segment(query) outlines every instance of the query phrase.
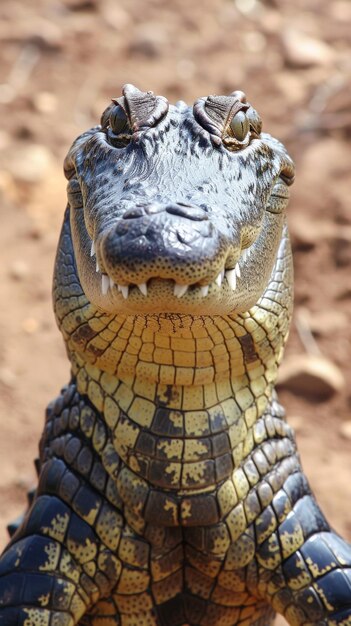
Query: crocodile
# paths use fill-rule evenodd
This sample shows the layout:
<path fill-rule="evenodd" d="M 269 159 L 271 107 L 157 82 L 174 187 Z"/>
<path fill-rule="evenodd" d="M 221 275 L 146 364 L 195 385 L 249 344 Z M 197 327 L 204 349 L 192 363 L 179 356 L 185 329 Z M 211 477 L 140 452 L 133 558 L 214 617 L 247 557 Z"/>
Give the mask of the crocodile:
<path fill-rule="evenodd" d="M 199 98 L 191 108 L 181 101 L 171 106 L 166 99 L 125 84 L 121 96 L 112 100 L 97 126 L 80 135 L 69 150 L 63 169 L 68 180 L 68 201 L 56 257 L 53 288 L 54 310 L 71 365 L 71 381 L 48 407 L 38 463 L 38 484 L 32 503 L 0 559 L 0 625 L 9 626 L 269 626 L 279 612 L 293 626 L 351 625 L 351 547 L 332 530 L 317 504 L 301 466 L 294 435 L 276 395 L 275 384 L 291 320 L 293 293 L 292 259 L 285 213 L 295 166 L 281 143 L 263 131 L 260 117 L 241 91 Z"/>

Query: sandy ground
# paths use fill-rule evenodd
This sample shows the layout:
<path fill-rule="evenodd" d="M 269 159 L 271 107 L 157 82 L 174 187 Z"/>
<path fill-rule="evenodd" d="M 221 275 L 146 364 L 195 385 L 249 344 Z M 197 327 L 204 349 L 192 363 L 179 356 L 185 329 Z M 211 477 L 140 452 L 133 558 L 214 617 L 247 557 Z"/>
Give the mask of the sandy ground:
<path fill-rule="evenodd" d="M 296 312 L 285 360 L 287 372 L 279 393 L 295 427 L 304 466 L 320 502 L 332 525 L 347 538 L 351 539 L 350 501 L 351 497 L 351 314 L 351 243 L 350 176 L 351 92 L 349 35 L 351 23 L 350 1 L 301 0 L 291 3 L 286 0 L 203 0 L 200 4 L 177 0 L 170 3 L 160 0 L 65 0 L 2 0 L 0 7 L 0 106 L 1 110 L 0 149 L 0 433 L 0 544 L 6 541 L 5 524 L 24 510 L 26 490 L 36 481 L 33 463 L 43 422 L 44 407 L 68 379 L 69 369 L 63 344 L 51 311 L 51 276 L 57 238 L 65 204 L 65 184 L 60 164 L 75 135 L 95 123 L 112 96 L 119 96 L 122 83 L 129 82 L 169 97 L 191 101 L 202 95 L 243 89 L 264 120 L 264 129 L 283 140 L 297 163 L 297 177 L 289 210 L 296 271 Z M 312 380 L 307 366 L 313 356 L 320 363 L 320 371 Z M 303 359 L 300 376 L 291 376 L 297 354 Z"/>

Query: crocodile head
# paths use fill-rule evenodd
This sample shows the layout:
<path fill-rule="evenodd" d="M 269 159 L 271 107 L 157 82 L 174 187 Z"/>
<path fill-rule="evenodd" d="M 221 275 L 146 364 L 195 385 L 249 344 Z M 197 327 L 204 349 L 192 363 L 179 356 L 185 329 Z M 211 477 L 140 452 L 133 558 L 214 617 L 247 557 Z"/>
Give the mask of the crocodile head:
<path fill-rule="evenodd" d="M 261 130 L 261 121 L 257 113 L 247 102 L 243 92 L 234 92 L 228 96 L 212 96 L 198 99 L 192 108 L 181 102 L 172 107 L 165 98 L 140 91 L 131 85 L 126 85 L 120 98 L 115 99 L 102 115 L 101 124 L 80 136 L 73 144 L 65 160 L 73 247 L 79 280 L 88 300 L 100 310 L 110 314 L 154 314 L 158 313 L 224 315 L 244 312 L 256 303 L 266 288 L 276 261 L 285 221 L 285 210 L 294 173 L 293 164 L 282 144 Z"/>

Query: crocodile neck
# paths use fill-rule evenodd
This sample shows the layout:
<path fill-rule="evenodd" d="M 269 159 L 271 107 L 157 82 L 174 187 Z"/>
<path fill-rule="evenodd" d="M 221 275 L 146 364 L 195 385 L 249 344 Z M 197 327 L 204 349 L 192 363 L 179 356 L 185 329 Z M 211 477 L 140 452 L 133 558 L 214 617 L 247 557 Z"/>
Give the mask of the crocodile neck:
<path fill-rule="evenodd" d="M 158 433 L 175 437 L 182 431 L 185 437 L 204 436 L 208 429 L 215 432 L 221 429 L 215 418 L 220 407 L 227 402 L 226 418 L 235 422 L 240 415 L 251 425 L 265 410 L 275 381 L 284 343 L 284 336 L 277 324 L 272 324 L 273 313 L 258 305 L 248 312 L 236 317 L 195 317 L 175 315 L 128 317 L 119 316 L 110 320 L 108 328 L 91 339 L 84 353 L 75 350 L 71 351 L 71 361 L 79 392 L 87 395 L 96 408 L 108 418 L 108 406 L 112 402 L 132 420 L 143 428 L 151 430 L 155 413 L 160 407 L 174 412 L 174 421 L 178 413 L 187 419 L 184 428 L 175 425 L 174 432 Z M 91 327 L 99 325 L 99 317 L 91 318 Z M 208 412 L 211 424 L 205 425 L 204 412 Z M 112 342 L 106 347 L 106 340 L 110 333 Z M 78 336 L 74 334 L 69 344 L 74 344 Z"/>
<path fill-rule="evenodd" d="M 243 497 L 247 486 L 242 469 L 250 460 L 267 438 L 287 438 L 286 427 L 282 422 L 265 427 L 265 419 L 271 412 L 271 399 L 289 328 L 292 305 L 292 268 L 290 244 L 286 227 L 283 232 L 271 277 L 259 301 L 249 310 L 235 316 L 192 316 L 166 314 L 143 316 L 111 315 L 97 309 L 88 299 L 80 285 L 75 266 L 67 213 L 62 232 L 55 271 L 53 295 L 56 318 L 64 338 L 81 402 L 93 405 L 97 423 L 101 424 L 91 433 L 91 420 L 80 419 L 81 436 L 91 439 L 94 449 L 117 488 L 131 522 L 140 532 L 144 523 L 171 525 L 215 524 L 226 507 L 234 505 L 233 479 Z M 260 456 L 257 460 L 264 474 L 269 468 Z M 292 453 L 288 444 L 283 455 Z"/>

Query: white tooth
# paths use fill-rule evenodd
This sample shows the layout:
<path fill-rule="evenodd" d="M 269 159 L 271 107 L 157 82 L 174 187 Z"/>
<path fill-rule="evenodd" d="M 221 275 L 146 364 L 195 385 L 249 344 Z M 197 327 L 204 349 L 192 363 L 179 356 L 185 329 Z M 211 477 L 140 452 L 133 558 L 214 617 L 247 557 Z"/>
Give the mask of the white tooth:
<path fill-rule="evenodd" d="M 110 290 L 111 288 L 112 290 L 115 284 L 112 278 L 110 276 L 109 281 Z"/>
<path fill-rule="evenodd" d="M 124 298 L 125 299 L 129 298 L 128 297 L 129 290 L 129 286 L 122 286 L 124 285 L 120 286 L 120 291 L 121 291 Z"/>
<path fill-rule="evenodd" d="M 236 288 L 236 280 L 237 278 L 235 269 L 234 269 L 226 272 L 226 275 L 228 283 L 232 289 L 234 291 Z"/>
<path fill-rule="evenodd" d="M 208 294 L 209 289 L 209 285 L 204 285 L 206 286 L 201 286 L 200 288 L 201 292 L 201 296 L 204 297 L 206 297 Z"/>
<path fill-rule="evenodd" d="M 109 278 L 106 274 L 102 274 L 102 284 L 101 282 L 102 294 L 105 295 L 106 295 L 108 291 L 110 283 Z"/>
<path fill-rule="evenodd" d="M 241 272 L 240 268 L 239 263 L 238 261 L 235 267 L 235 272 L 237 277 L 240 278 L 241 276 Z"/>
<path fill-rule="evenodd" d="M 147 296 L 147 287 L 146 283 L 142 283 L 137 285 L 139 289 L 144 296 Z"/>
<path fill-rule="evenodd" d="M 180 298 L 185 294 L 188 288 L 188 285 L 180 285 L 176 283 L 175 282 L 174 291 L 174 295 Z"/>
<path fill-rule="evenodd" d="M 220 287 L 221 286 L 224 275 L 224 271 L 222 270 L 218 275 L 215 280 L 216 284 Z"/>
<path fill-rule="evenodd" d="M 91 248 L 90 255 L 91 257 L 95 255 L 95 245 L 93 240 L 91 244 Z"/>
<path fill-rule="evenodd" d="M 117 284 L 117 288 L 120 293 L 122 289 L 121 285 Z"/>
<path fill-rule="evenodd" d="M 100 270 L 97 258 L 96 260 L 96 272 L 99 272 Z"/>

